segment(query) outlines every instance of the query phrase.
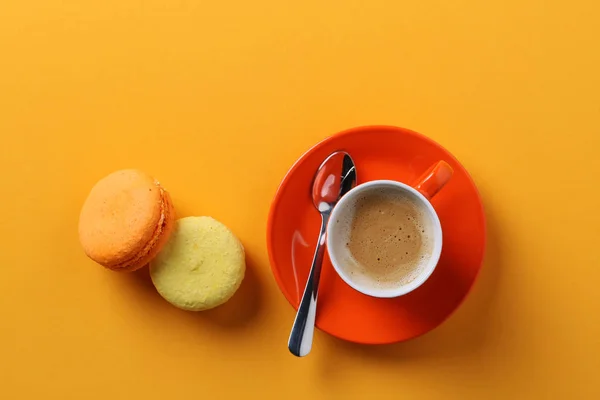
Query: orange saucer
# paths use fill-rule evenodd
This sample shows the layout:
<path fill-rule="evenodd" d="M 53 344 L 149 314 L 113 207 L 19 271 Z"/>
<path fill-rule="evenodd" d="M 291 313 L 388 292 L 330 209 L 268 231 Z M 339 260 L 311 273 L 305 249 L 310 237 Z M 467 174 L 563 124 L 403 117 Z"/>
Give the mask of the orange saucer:
<path fill-rule="evenodd" d="M 449 152 L 433 141 L 417 133 L 401 128 L 381 126 L 353 128 L 328 138 L 314 146 L 297 161 L 284 178 L 271 205 L 267 230 L 267 244 L 272 269 L 276 280 L 285 297 L 297 310 L 307 278 L 320 226 L 320 217 L 310 198 L 313 177 L 320 163 L 335 150 L 346 150 L 356 162 L 358 184 L 377 179 L 393 179 L 410 184 L 435 162 L 445 159 L 455 171 L 452 181 L 431 201 L 441 221 L 444 239 L 441 258 L 432 276 L 420 287 L 411 293 L 397 298 L 383 299 L 366 296 L 346 285 L 333 269 L 327 256 L 324 261 L 319 289 L 316 324 L 318 328 L 341 339 L 366 344 L 382 344 L 408 340 L 434 329 L 453 313 L 470 290 L 482 265 L 486 240 L 485 221 L 482 203 L 476 187 L 465 169 Z"/>

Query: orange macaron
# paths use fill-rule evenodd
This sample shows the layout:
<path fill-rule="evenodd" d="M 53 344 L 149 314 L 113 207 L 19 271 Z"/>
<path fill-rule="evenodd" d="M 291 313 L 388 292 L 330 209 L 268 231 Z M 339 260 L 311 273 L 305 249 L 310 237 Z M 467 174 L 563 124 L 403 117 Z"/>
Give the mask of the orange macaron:
<path fill-rule="evenodd" d="M 141 171 L 130 169 L 115 172 L 100 180 L 91 190 L 81 210 L 79 222 L 79 236 L 81 244 L 88 257 L 111 270 L 120 271 L 134 271 L 149 263 L 165 245 L 173 229 L 175 216 L 171 199 L 159 182 Z"/>

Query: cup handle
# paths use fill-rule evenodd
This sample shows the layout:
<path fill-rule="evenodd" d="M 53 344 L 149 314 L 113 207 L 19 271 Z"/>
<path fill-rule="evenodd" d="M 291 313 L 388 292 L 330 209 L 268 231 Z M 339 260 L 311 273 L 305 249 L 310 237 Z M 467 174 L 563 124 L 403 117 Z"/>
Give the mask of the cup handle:
<path fill-rule="evenodd" d="M 442 160 L 433 165 L 424 173 L 421 176 L 413 186 L 417 190 L 428 199 L 432 198 L 443 188 L 453 175 L 453 169 L 448 163 Z"/>

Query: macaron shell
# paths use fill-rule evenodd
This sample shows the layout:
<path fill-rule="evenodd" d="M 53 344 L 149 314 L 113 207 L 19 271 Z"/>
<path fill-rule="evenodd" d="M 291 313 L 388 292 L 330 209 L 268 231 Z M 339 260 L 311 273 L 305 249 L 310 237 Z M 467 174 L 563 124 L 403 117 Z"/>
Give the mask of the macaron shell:
<path fill-rule="evenodd" d="M 222 304 L 232 297 L 242 282 L 245 272 L 245 255 L 243 246 L 236 236 L 224 225 L 210 217 L 189 217 L 176 220 L 174 232 L 163 249 L 150 264 L 150 273 L 153 283 L 162 297 L 177 307 L 185 310 L 196 311 L 210 309 Z"/>
<path fill-rule="evenodd" d="M 107 268 L 117 271 L 131 272 L 146 266 L 162 249 L 167 242 L 174 228 L 175 222 L 175 212 L 169 193 L 163 190 L 163 202 L 164 216 L 157 228 L 155 234 L 144 250 L 138 254 L 137 258 L 126 262 L 121 265 Z"/>
<path fill-rule="evenodd" d="M 173 212 L 165 192 L 153 178 L 140 171 L 134 170 L 122 170 L 113 173 L 102 179 L 93 187 L 82 208 L 79 223 L 79 236 L 84 251 L 90 258 L 102 265 L 115 270 L 132 270 L 144 265 L 145 255 L 156 254 L 160 249 L 154 247 L 158 243 L 164 229 L 173 218 Z"/>

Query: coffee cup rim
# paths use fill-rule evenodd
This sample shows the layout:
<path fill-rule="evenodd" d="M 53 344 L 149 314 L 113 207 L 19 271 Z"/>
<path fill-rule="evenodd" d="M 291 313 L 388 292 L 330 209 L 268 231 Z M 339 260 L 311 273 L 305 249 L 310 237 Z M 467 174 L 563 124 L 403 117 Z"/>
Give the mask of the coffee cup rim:
<path fill-rule="evenodd" d="M 341 266 L 335 255 L 332 251 L 333 247 L 332 242 L 334 238 L 331 234 L 331 228 L 333 224 L 329 223 L 327 227 L 327 238 L 326 242 L 329 256 L 333 268 L 343 281 L 351 287 L 359 292 L 373 297 L 384 298 L 389 298 L 398 297 L 410 293 L 426 282 L 436 268 L 441 254 L 443 239 L 441 224 L 437 213 L 428 199 L 422 193 L 410 186 L 401 182 L 390 180 L 374 180 L 359 185 L 348 192 L 341 198 L 333 209 L 330 217 L 330 221 L 335 221 L 343 205 L 350 201 L 360 193 L 375 187 L 390 187 L 410 192 L 413 195 L 421 202 L 431 215 L 433 221 L 433 225 L 434 242 L 432 252 L 427 265 L 423 268 L 423 272 L 407 284 L 392 288 L 379 289 L 358 284 L 351 279 Z"/>

